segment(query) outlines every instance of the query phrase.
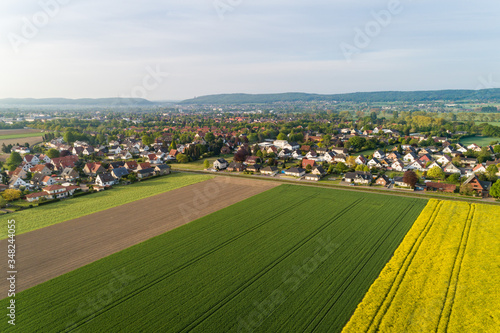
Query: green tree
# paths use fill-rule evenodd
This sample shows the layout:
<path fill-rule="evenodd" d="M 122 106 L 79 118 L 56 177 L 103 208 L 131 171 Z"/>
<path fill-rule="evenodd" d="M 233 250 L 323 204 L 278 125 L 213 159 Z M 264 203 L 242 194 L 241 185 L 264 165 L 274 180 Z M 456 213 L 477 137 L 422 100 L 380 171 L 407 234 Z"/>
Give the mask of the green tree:
<path fill-rule="evenodd" d="M 52 158 L 56 158 L 60 156 L 60 153 L 57 149 L 53 148 L 52 148 L 47 151 L 47 156 L 52 159 Z"/>
<path fill-rule="evenodd" d="M 460 179 L 460 175 L 456 173 L 453 174 L 448 177 L 448 181 L 455 183 L 458 183 Z"/>
<path fill-rule="evenodd" d="M 411 188 L 414 188 L 418 181 L 418 177 L 414 171 L 410 170 L 409 170 L 405 172 L 403 176 L 403 182 L 410 185 Z"/>
<path fill-rule="evenodd" d="M 496 180 L 498 178 L 496 174 L 497 174 L 499 170 L 497 166 L 495 165 L 491 165 L 487 167 L 486 171 L 486 175 L 489 180 L 492 181 Z"/>
<path fill-rule="evenodd" d="M 17 152 L 12 152 L 8 159 L 7 160 L 7 164 L 10 165 L 17 166 L 22 163 L 23 159 L 19 153 Z"/>
<path fill-rule="evenodd" d="M 207 169 L 210 167 L 210 163 L 208 159 L 205 159 L 204 162 L 204 168 Z"/>
<path fill-rule="evenodd" d="M 187 155 L 183 154 L 178 154 L 176 157 L 177 162 L 180 163 L 188 163 L 189 161 L 189 159 Z"/>
<path fill-rule="evenodd" d="M 63 135 L 63 139 L 66 143 L 71 144 L 76 141 L 76 137 L 74 132 L 70 131 L 68 131 Z"/>
<path fill-rule="evenodd" d="M 496 198 L 500 198 L 500 179 L 498 179 L 491 187 L 489 192 L 492 197 Z"/>
<path fill-rule="evenodd" d="M 135 173 L 133 172 L 127 175 L 127 179 L 131 181 L 131 182 L 135 182 L 137 181 L 137 177 Z"/>
<path fill-rule="evenodd" d="M 12 189 L 8 189 L 3 192 L 3 198 L 8 201 L 11 201 L 19 199 L 21 195 L 21 191 L 19 190 Z"/>
<path fill-rule="evenodd" d="M 342 162 L 338 162 L 340 163 L 337 163 L 336 168 L 338 171 L 342 173 L 348 170 L 349 169 L 346 165 L 346 164 Z"/>
<path fill-rule="evenodd" d="M 277 137 L 277 140 L 287 140 L 287 135 L 283 133 L 279 133 Z"/>
<path fill-rule="evenodd" d="M 177 149 L 177 144 L 175 138 L 174 138 L 171 143 L 169 147 L 170 151 L 171 150 Z"/>
<path fill-rule="evenodd" d="M 7 202 L 1 195 L 0 197 L 0 208 L 5 208 L 7 204 Z"/>
<path fill-rule="evenodd" d="M 427 176 L 433 179 L 439 179 L 443 180 L 445 178 L 445 174 L 442 169 L 437 166 L 434 166 L 428 171 Z"/>
<path fill-rule="evenodd" d="M 205 137 L 204 138 L 207 143 L 211 143 L 211 142 L 215 141 L 215 135 L 213 133 L 209 132 L 205 135 Z"/>
<path fill-rule="evenodd" d="M 350 142 L 351 146 L 357 149 L 361 149 L 366 143 L 366 139 L 362 137 L 356 136 L 352 137 L 348 140 Z"/>
<path fill-rule="evenodd" d="M 154 138 L 148 135 L 144 135 L 143 137 L 142 135 L 142 143 L 147 146 L 148 146 L 154 143 Z"/>

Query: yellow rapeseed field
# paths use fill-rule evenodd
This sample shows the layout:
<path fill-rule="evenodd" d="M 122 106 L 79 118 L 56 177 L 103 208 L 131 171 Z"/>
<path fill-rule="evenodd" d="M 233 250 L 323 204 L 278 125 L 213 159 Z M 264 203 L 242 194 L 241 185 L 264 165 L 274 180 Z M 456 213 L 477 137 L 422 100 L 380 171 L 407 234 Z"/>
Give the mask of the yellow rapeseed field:
<path fill-rule="evenodd" d="M 430 200 L 390 260 L 355 311 L 342 332 L 500 332 L 500 207 L 460 202 Z"/>

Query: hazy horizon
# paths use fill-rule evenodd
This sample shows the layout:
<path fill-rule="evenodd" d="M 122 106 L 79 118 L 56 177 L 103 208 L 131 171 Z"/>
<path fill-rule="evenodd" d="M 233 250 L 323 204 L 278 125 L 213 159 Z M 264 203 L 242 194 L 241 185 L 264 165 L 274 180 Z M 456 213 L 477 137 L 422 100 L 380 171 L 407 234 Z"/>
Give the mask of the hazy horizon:
<path fill-rule="evenodd" d="M 218 0 L 185 2 L 152 0 L 143 3 L 111 0 L 104 3 L 96 1 L 45 0 L 22 3 L 12 0 L 5 0 L 0 5 L 0 27 L 3 32 L 0 42 L 0 98 L 90 98 L 135 97 L 156 101 L 177 101 L 205 95 L 228 93 L 263 94 L 293 92 L 332 94 L 362 92 L 500 88 L 500 76 L 495 56 L 500 49 L 497 39 L 500 24 L 496 17 L 500 4 L 491 0 L 478 2 L 445 0 L 440 2 L 401 0 L 355 2 L 343 0 L 333 2 L 322 0 L 315 2 L 314 7 L 304 1 L 238 1 Z"/>

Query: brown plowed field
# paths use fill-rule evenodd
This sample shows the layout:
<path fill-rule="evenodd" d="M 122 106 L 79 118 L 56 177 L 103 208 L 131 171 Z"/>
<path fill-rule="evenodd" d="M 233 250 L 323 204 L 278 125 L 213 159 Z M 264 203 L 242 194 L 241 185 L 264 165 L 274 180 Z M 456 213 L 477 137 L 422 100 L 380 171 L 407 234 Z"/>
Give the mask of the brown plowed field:
<path fill-rule="evenodd" d="M 96 213 L 17 236 L 16 239 L 17 293 L 119 251 L 158 235 L 262 192 L 278 185 L 277 183 L 228 177 L 216 177 L 216 178 Z M 0 290 L 8 291 L 7 279 L 2 278 L 0 282 Z M 0 248 L 7 250 L 7 239 L 0 240 Z M 6 255 L 2 255 L 6 262 Z"/>

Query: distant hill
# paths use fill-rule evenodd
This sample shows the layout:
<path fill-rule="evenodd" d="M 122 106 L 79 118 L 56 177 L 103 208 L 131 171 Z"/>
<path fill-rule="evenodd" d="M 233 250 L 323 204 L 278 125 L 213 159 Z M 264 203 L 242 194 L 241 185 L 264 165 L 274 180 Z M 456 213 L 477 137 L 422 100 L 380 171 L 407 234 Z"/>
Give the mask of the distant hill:
<path fill-rule="evenodd" d="M 203 96 L 182 101 L 180 104 L 255 104 L 280 102 L 313 101 L 328 101 L 351 102 L 389 102 L 402 101 L 417 102 L 436 101 L 440 100 L 457 102 L 467 100 L 490 101 L 500 101 L 500 89 L 496 88 L 494 89 L 472 90 L 447 90 L 425 91 L 392 91 L 370 92 L 363 92 L 340 94 L 327 94 L 289 93 L 267 94 L 223 94 Z"/>
<path fill-rule="evenodd" d="M 53 98 L 36 99 L 32 98 L 8 98 L 6 99 L 0 99 L 0 105 L 11 106 L 17 105 L 32 106 L 49 106 L 47 105 L 62 106 L 66 105 L 71 106 L 146 106 L 155 105 L 155 103 L 145 99 L 137 98 L 105 98 L 93 99 L 89 98 L 79 99 Z"/>

